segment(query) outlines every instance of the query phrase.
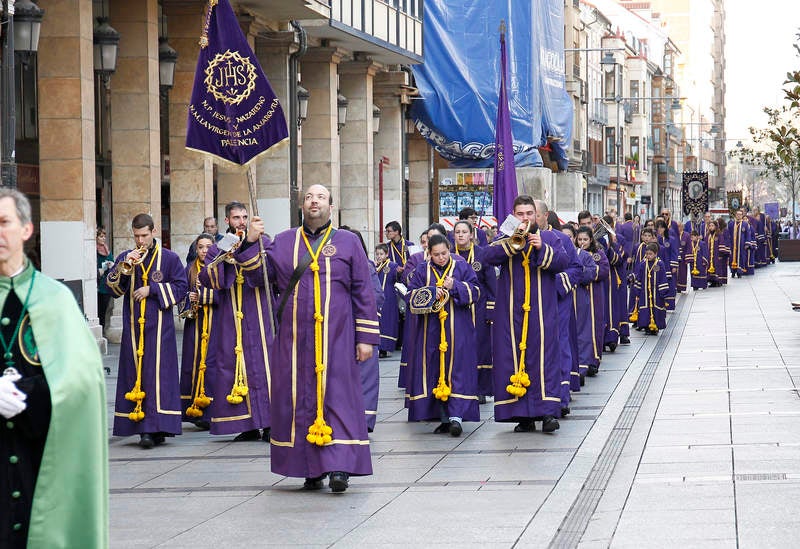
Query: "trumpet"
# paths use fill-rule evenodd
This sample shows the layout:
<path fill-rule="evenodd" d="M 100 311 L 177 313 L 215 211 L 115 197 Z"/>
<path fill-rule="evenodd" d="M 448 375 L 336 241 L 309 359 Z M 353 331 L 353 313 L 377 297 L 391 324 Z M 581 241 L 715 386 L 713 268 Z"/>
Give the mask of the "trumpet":
<path fill-rule="evenodd" d="M 594 237 L 596 241 L 608 235 L 610 235 L 616 239 L 616 233 L 614 229 L 606 222 L 601 218 L 597 226 L 594 231 Z"/>
<path fill-rule="evenodd" d="M 139 254 L 139 258 L 131 260 L 126 259 L 120 262 L 118 270 L 119 269 L 120 273 L 128 276 L 132 275 L 134 270 L 136 266 L 142 263 L 148 252 L 148 248 L 144 244 L 137 247 L 136 250 Z"/>
<path fill-rule="evenodd" d="M 443 294 L 438 298 L 436 300 L 431 307 L 431 312 L 436 313 L 440 311 L 446 304 L 450 297 L 449 292 L 445 287 L 441 287 Z"/>
<path fill-rule="evenodd" d="M 228 233 L 216 244 L 220 252 L 206 267 L 209 269 L 224 261 L 230 263 L 234 263 L 233 255 L 243 241 L 244 237 L 244 231 L 240 230 L 235 233 Z"/>
<path fill-rule="evenodd" d="M 527 235 L 530 234 L 536 233 L 538 229 L 538 225 L 536 223 L 529 220 L 523 227 L 517 227 L 511 235 L 493 242 L 489 245 L 499 245 L 508 242 L 510 247 L 514 250 L 518 252 L 525 248 L 527 241 Z"/>
<path fill-rule="evenodd" d="M 195 289 L 198 294 L 197 300 L 190 303 L 189 307 L 180 312 L 178 316 L 183 319 L 195 319 L 197 316 L 200 307 L 199 296 L 201 284 L 200 283 L 199 276 L 196 275 L 196 287 Z"/>

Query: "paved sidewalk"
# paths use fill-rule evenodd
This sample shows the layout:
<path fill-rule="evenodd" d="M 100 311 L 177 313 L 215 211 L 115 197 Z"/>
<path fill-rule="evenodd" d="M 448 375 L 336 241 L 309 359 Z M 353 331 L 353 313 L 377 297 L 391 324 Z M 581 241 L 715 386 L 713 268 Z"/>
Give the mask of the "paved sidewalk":
<path fill-rule="evenodd" d="M 262 442 L 232 443 L 230 437 L 212 437 L 186 424 L 184 434 L 149 452 L 138 448 L 135 437 L 110 439 L 111 479 L 111 546 L 117 548 L 222 546 L 271 547 L 370 547 L 374 546 L 589 547 L 766 547 L 791 546 L 800 533 L 800 426 L 800 400 L 794 385 L 800 374 L 800 315 L 791 310 L 790 299 L 800 297 L 800 264 L 787 263 L 759 270 L 755 277 L 733 280 L 728 287 L 683 295 L 666 331 L 656 338 L 633 334 L 632 343 L 605 357 L 598 377 L 590 379 L 571 405 L 572 413 L 555 434 L 512 433 L 513 425 L 493 423 L 491 402 L 482 407 L 482 422 L 466 423 L 462 438 L 431 434 L 435 424 L 407 424 L 401 391 L 396 388 L 398 357 L 381 361 L 382 387 L 377 428 L 371 436 L 374 476 L 353 479 L 346 494 L 300 491 L 301 479 L 288 479 L 269 473 L 268 446 Z M 118 346 L 112 346 L 105 362 L 113 369 L 108 381 L 111 414 Z"/>

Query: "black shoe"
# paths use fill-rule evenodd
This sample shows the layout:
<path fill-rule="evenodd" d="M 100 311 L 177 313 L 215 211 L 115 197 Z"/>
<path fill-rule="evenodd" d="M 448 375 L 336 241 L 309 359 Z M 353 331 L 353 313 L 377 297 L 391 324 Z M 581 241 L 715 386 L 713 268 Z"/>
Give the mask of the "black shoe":
<path fill-rule="evenodd" d="M 432 432 L 435 434 L 442 434 L 449 433 L 450 431 L 450 423 L 448 422 L 443 422 Z"/>
<path fill-rule="evenodd" d="M 486 404 L 487 400 L 485 395 L 480 395 L 479 394 L 478 399 L 479 404 Z"/>
<path fill-rule="evenodd" d="M 569 415 L 571 411 L 569 407 L 562 407 L 561 410 L 560 415 L 561 413 L 561 418 L 563 418 Z"/>
<path fill-rule="evenodd" d="M 375 430 L 371 427 L 368 427 L 367 429 L 369 434 L 370 433 L 371 433 Z"/>
<path fill-rule="evenodd" d="M 615 352 L 618 343 L 614 342 L 606 345 L 605 346 L 608 350 L 611 353 Z"/>
<path fill-rule="evenodd" d="M 580 375 L 580 385 L 581 387 L 585 386 L 585 379 L 586 375 L 582 373 Z"/>
<path fill-rule="evenodd" d="M 620 344 L 626 345 L 630 344 L 630 340 L 629 336 L 620 336 Z"/>
<path fill-rule="evenodd" d="M 547 433 L 553 432 L 559 429 L 560 427 L 558 420 L 553 417 L 548 415 L 549 416 L 544 416 L 542 424 L 542 432 Z"/>
<path fill-rule="evenodd" d="M 520 433 L 521 432 L 533 432 L 536 430 L 534 422 L 530 419 L 526 419 L 517 424 L 514 428 L 514 432 Z"/>
<path fill-rule="evenodd" d="M 345 492 L 349 485 L 348 483 L 349 473 L 336 471 L 330 473 L 329 487 L 333 493 L 340 493 Z"/>
<path fill-rule="evenodd" d="M 139 446 L 144 449 L 150 449 L 155 446 L 155 442 L 151 434 L 145 433 L 140 435 Z"/>
<path fill-rule="evenodd" d="M 323 481 L 327 475 L 320 475 L 322 476 L 311 478 L 306 478 L 303 485 L 303 490 L 319 490 L 323 488 Z"/>
<path fill-rule="evenodd" d="M 379 352 L 379 358 L 387 358 L 389 355 L 390 354 L 386 351 L 382 350 L 380 351 Z"/>
<path fill-rule="evenodd" d="M 202 431 L 206 431 L 210 430 L 210 422 L 206 420 L 197 420 L 193 423 L 198 429 Z"/>
<path fill-rule="evenodd" d="M 459 437 L 463 431 L 461 423 L 455 420 L 451 420 L 449 426 L 449 432 L 451 436 L 455 437 Z"/>
<path fill-rule="evenodd" d="M 152 437 L 155 444 L 155 445 L 159 445 L 164 443 L 166 437 L 164 433 L 156 433 L 152 435 Z"/>
<path fill-rule="evenodd" d="M 233 442 L 252 441 L 258 441 L 261 437 L 261 432 L 257 429 L 247 431 L 243 432 L 236 436 L 233 440 Z"/>
<path fill-rule="evenodd" d="M 595 377 L 599 370 L 599 367 L 595 365 L 588 365 L 588 370 L 586 375 L 589 377 Z"/>
<path fill-rule="evenodd" d="M 270 441 L 270 436 L 271 430 L 269 427 L 262 429 L 261 440 L 267 443 L 271 442 Z"/>

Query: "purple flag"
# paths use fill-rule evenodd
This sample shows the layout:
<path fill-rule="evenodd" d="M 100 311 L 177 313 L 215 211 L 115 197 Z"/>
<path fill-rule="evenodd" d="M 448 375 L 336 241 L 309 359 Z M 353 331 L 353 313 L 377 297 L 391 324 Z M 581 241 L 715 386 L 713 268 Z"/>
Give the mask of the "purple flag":
<path fill-rule="evenodd" d="M 260 154 L 288 137 L 287 124 L 280 104 L 244 35 L 228 0 L 209 0 L 205 18 L 191 99 L 188 109 L 186 147 L 238 165 L 247 164 Z"/>
<path fill-rule="evenodd" d="M 518 194 L 514 161 L 513 140 L 506 84 L 507 63 L 506 56 L 505 31 L 501 30 L 500 44 L 501 48 L 501 59 L 500 68 L 501 72 L 498 105 L 497 119 L 495 131 L 495 154 L 493 186 L 494 190 L 493 209 L 494 216 L 500 221 L 513 212 L 513 203 Z"/>

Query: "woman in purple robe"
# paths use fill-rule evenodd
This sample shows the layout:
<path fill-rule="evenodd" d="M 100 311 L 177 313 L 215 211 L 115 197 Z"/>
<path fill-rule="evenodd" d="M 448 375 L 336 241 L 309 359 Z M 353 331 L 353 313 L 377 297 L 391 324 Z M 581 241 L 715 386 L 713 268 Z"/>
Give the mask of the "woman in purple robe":
<path fill-rule="evenodd" d="M 719 221 L 712 220 L 707 223 L 707 230 L 705 240 L 708 249 L 709 255 L 708 280 L 711 287 L 716 287 L 727 284 L 728 262 L 728 258 L 730 254 L 730 249 L 726 237 L 726 232 L 719 229 Z"/>
<path fill-rule="evenodd" d="M 484 253 L 483 249 L 475 244 L 472 234 L 474 230 L 471 224 L 467 221 L 462 220 L 457 222 L 454 227 L 454 238 L 457 254 L 461 256 L 474 271 L 480 288 L 480 298 L 472 309 L 472 317 L 475 329 L 478 377 L 478 385 L 477 392 L 480 403 L 486 403 L 486 396 L 493 396 L 492 367 L 491 324 L 495 297 L 496 277 L 494 268 L 486 264 L 483 259 Z"/>
<path fill-rule="evenodd" d="M 411 314 L 420 315 L 419 330 L 409 336 L 415 338 L 415 353 L 409 356 L 406 405 L 409 421 L 441 420 L 440 424 L 434 432 L 461 436 L 463 421 L 480 421 L 477 393 L 476 337 L 472 316 L 472 305 L 480 300 L 480 289 L 472 266 L 464 261 L 457 261 L 450 255 L 449 242 L 445 236 L 433 235 L 428 240 L 429 260 L 416 266 L 409 282 L 409 305 Z"/>
<path fill-rule="evenodd" d="M 637 326 L 643 328 L 645 332 L 652 335 L 657 334 L 659 330 L 666 328 L 666 314 L 665 299 L 670 291 L 669 284 L 666 277 L 666 267 L 663 262 L 658 256 L 658 245 L 654 243 L 649 243 L 645 252 L 645 260 L 638 264 L 634 272 L 634 288 L 639 297 L 638 317 L 636 321 Z"/>
<path fill-rule="evenodd" d="M 675 309 L 676 288 L 678 267 L 679 237 L 671 231 L 663 220 L 658 220 L 655 225 L 657 234 L 657 242 L 659 246 L 658 255 L 664 265 L 668 269 L 666 274 L 669 290 L 665 300 L 667 312 Z"/>
<path fill-rule="evenodd" d="M 424 251 L 412 254 L 408 259 L 402 272 L 398 275 L 401 282 L 407 287 L 410 277 L 417 265 L 427 259 L 427 253 L 428 229 L 420 235 L 420 244 Z M 413 338 L 409 338 L 409 341 L 405 341 L 401 349 L 401 354 L 398 375 L 398 388 L 403 389 L 407 387 L 406 378 L 408 359 L 412 350 Z M 413 315 L 409 313 L 401 317 L 402 332 L 410 334 L 417 330 L 416 322 L 419 320 Z M 407 312 L 407 308 L 408 294 L 403 296 L 404 304 L 404 308 Z M 438 224 L 434 224 L 441 228 L 441 234 L 446 234 L 444 227 Z"/>
<path fill-rule="evenodd" d="M 495 391 L 495 422 L 516 422 L 515 432 L 530 432 L 535 430 L 534 420 L 542 421 L 542 432 L 553 432 L 560 427 L 557 417 L 561 414 L 561 389 L 562 373 L 560 365 L 557 287 L 561 280 L 558 274 L 568 266 L 568 259 L 560 239 L 551 231 L 538 231 L 534 201 L 529 195 L 520 195 L 515 199 L 513 214 L 520 222 L 517 231 L 529 230 L 520 246 L 507 238 L 496 241 L 486 248 L 485 262 L 501 267 L 497 285 L 495 311 L 493 326 L 493 375 Z M 536 232 L 530 233 L 532 226 Z"/>
<path fill-rule="evenodd" d="M 591 228 L 587 227 L 580 227 L 576 235 L 576 243 L 579 248 L 578 256 L 584 267 L 584 274 L 579 285 L 576 289 L 575 303 L 578 334 L 578 347 L 579 373 L 582 378 L 586 376 L 592 377 L 597 374 L 602 357 L 603 337 L 605 333 L 604 318 L 604 289 L 610 270 L 607 257 L 602 251 L 595 240 Z"/>
<path fill-rule="evenodd" d="M 706 289 L 708 284 L 708 279 L 709 255 L 707 244 L 701 240 L 700 235 L 698 231 L 693 230 L 691 234 L 691 239 L 688 251 L 686 255 L 686 261 L 691 277 L 691 286 L 693 290 Z"/>
<path fill-rule="evenodd" d="M 382 243 L 375 247 L 376 272 L 379 280 L 383 297 L 382 301 L 384 305 L 379 312 L 381 340 L 379 348 L 379 358 L 385 358 L 390 356 L 392 351 L 395 350 L 398 336 L 400 319 L 395 284 L 398 279 L 397 264 L 391 261 L 388 256 L 388 246 Z"/>
<path fill-rule="evenodd" d="M 115 298 L 124 296 L 122 313 L 123 323 L 115 407 L 113 434 L 117 436 L 140 435 L 140 447 L 147 449 L 164 442 L 165 437 L 181 434 L 181 405 L 178 373 L 179 369 L 172 307 L 181 302 L 187 290 L 184 268 L 178 256 L 155 240 L 154 222 L 151 216 L 139 213 L 132 221 L 133 234 L 137 249 L 125 251 L 118 256 L 105 281 Z"/>
<path fill-rule="evenodd" d="M 215 291 L 200 284 L 199 273 L 202 269 L 208 251 L 215 241 L 211 234 L 201 234 L 195 240 L 193 245 L 196 255 L 186 268 L 186 275 L 190 289 L 184 302 L 184 307 L 179 316 L 184 319 L 180 380 L 183 421 L 193 423 L 202 430 L 208 430 L 210 426 L 209 417 L 204 413 L 212 398 L 207 367 L 208 346 L 211 335 L 213 309 L 216 305 Z"/>

